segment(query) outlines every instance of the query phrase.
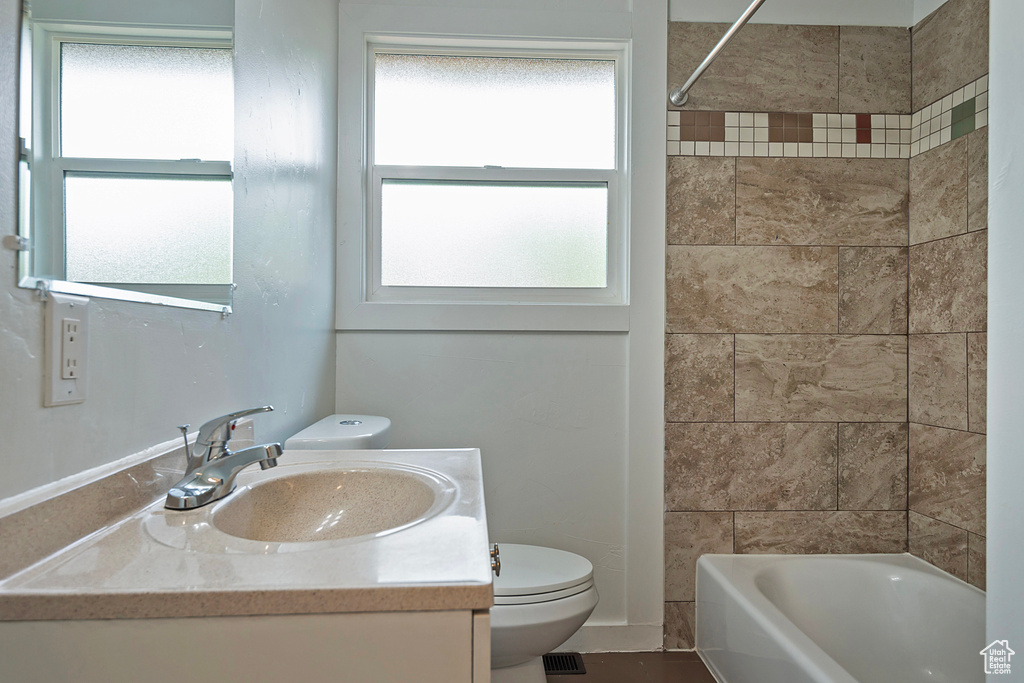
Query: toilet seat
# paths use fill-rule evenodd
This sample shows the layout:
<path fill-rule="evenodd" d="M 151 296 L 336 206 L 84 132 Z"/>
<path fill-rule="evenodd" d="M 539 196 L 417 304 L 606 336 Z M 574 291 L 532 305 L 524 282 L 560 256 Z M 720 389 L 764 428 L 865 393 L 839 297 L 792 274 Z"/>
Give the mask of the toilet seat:
<path fill-rule="evenodd" d="M 556 549 L 536 546 L 513 544 L 500 544 L 501 575 L 494 578 L 494 605 L 517 605 L 547 602 L 577 595 L 593 587 L 593 564 L 579 555 Z"/>

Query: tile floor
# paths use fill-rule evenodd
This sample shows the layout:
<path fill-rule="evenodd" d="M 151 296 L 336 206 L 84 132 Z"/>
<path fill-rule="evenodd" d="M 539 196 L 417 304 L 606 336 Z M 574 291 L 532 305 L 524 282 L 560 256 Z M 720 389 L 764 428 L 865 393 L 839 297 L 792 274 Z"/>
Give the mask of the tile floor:
<path fill-rule="evenodd" d="M 627 652 L 625 653 L 604 653 L 584 654 L 583 658 L 587 673 L 582 675 L 547 675 L 547 683 L 715 683 L 714 679 L 695 652 Z"/>

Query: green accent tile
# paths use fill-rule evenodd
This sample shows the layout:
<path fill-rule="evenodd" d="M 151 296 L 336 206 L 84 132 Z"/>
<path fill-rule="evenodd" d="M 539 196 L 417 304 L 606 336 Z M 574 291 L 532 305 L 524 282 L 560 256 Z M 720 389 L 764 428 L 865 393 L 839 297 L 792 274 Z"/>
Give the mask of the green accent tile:
<path fill-rule="evenodd" d="M 975 115 L 976 98 L 972 98 L 953 108 L 951 118 L 952 122 L 954 123 L 965 120 L 967 117 Z"/>
<path fill-rule="evenodd" d="M 975 116 L 972 112 L 967 118 L 952 124 L 951 139 L 956 139 L 975 130 Z"/>

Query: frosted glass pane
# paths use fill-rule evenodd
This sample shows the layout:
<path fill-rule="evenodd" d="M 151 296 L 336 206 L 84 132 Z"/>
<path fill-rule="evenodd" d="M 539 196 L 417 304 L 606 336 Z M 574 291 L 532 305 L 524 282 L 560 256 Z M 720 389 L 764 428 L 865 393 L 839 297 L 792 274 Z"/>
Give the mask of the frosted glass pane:
<path fill-rule="evenodd" d="M 231 160 L 233 155 L 233 96 L 232 53 L 231 49 L 219 49 L 61 43 L 61 140 L 63 157 Z"/>
<path fill-rule="evenodd" d="M 615 165 L 615 80 L 614 61 L 377 54 L 375 63 L 374 140 L 375 164 L 388 165 L 481 166 L 612 169 Z"/>
<path fill-rule="evenodd" d="M 65 179 L 66 245 L 66 275 L 68 280 L 83 282 L 140 283 L 226 284 L 231 282 L 232 236 L 232 194 L 230 181 L 226 179 L 127 177 L 68 173 Z"/>
<path fill-rule="evenodd" d="M 384 180 L 381 195 L 381 278 L 384 286 L 483 287 L 606 287 L 608 186 L 601 184 L 548 185 L 532 184 L 501 184 Z"/>

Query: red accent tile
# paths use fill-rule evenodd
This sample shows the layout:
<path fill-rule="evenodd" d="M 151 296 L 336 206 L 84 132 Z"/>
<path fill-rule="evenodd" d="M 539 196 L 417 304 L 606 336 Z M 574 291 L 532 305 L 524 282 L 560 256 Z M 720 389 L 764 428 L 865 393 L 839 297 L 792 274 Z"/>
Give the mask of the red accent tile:
<path fill-rule="evenodd" d="M 871 129 L 871 114 L 856 114 L 856 127 L 858 130 L 863 129 Z M 860 137 L 858 134 L 858 142 L 860 142 Z M 869 138 L 868 142 L 870 142 L 870 134 Z"/>
<path fill-rule="evenodd" d="M 872 135 L 871 129 L 858 128 L 856 132 L 857 136 L 856 137 L 857 143 L 860 144 L 871 143 Z"/>

